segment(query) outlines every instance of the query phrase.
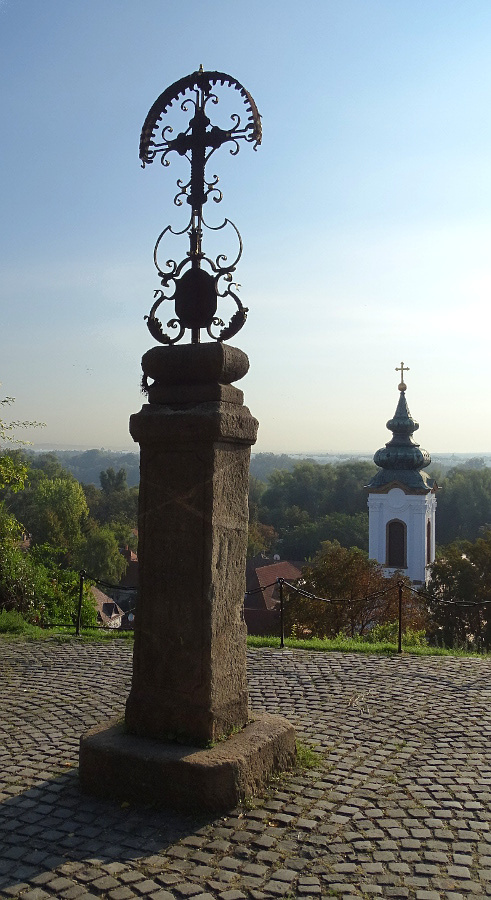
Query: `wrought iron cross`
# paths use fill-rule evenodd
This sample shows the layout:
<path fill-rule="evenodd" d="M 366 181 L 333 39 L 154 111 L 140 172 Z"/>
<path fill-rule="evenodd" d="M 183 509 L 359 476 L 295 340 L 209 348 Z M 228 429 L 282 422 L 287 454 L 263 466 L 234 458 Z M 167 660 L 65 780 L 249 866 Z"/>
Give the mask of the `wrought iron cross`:
<path fill-rule="evenodd" d="M 400 371 L 401 373 L 401 379 L 400 383 L 398 387 L 400 391 L 404 391 L 406 390 L 406 386 L 403 379 L 403 375 L 404 371 L 410 371 L 409 367 L 405 367 L 403 362 L 401 360 L 401 364 L 400 367 L 396 367 L 394 371 Z"/>
<path fill-rule="evenodd" d="M 247 313 L 233 288 L 232 275 L 242 254 L 242 242 L 237 227 L 227 219 L 219 227 L 208 226 L 203 217 L 203 207 L 212 193 L 215 202 L 220 202 L 223 196 L 217 187 L 218 177 L 206 181 L 205 167 L 212 154 L 225 143 L 232 143 L 230 152 L 235 156 L 239 151 L 239 139 L 253 143 L 255 150 L 260 143 L 262 135 L 260 117 L 253 99 L 243 86 L 230 76 L 219 72 L 204 72 L 201 66 L 198 71 L 176 82 L 164 91 L 150 109 L 143 127 L 140 142 L 140 156 L 143 167 L 159 155 L 164 166 L 169 166 L 168 155 L 173 152 L 188 159 L 192 171 L 189 182 L 177 181 L 179 191 L 173 202 L 181 207 L 184 197 L 191 208 L 191 217 L 184 229 L 175 232 L 169 224 L 160 234 L 155 245 L 154 260 L 164 290 L 155 291 L 155 301 L 146 320 L 153 338 L 164 344 L 174 344 L 182 338 L 186 329 L 190 329 L 192 343 L 199 343 L 201 329 L 205 329 L 212 339 L 222 341 L 235 335 L 245 323 Z M 234 88 L 242 97 L 248 114 L 247 123 L 242 127 L 240 116 L 235 113 L 231 116 L 231 125 L 227 130 L 211 124 L 207 112 L 208 104 L 220 102 L 215 89 L 224 85 Z M 214 260 L 206 256 L 202 249 L 203 226 L 217 231 L 230 224 L 238 237 L 239 251 L 234 261 L 226 266 L 227 257 L 222 253 Z M 159 247 L 165 235 L 181 235 L 187 232 L 189 239 L 189 252 L 180 263 L 168 258 L 163 271 L 158 262 Z M 160 141 L 155 139 L 156 132 L 161 126 L 161 120 L 175 102 L 180 102 L 181 111 L 193 113 L 186 128 L 172 139 L 173 127 L 162 126 Z M 167 321 L 167 328 L 180 329 L 174 338 L 164 332 L 156 311 L 165 300 L 174 300 L 176 317 Z M 232 299 L 238 308 L 227 325 L 216 315 L 218 298 Z M 222 328 L 218 334 L 211 332 L 213 326 Z"/>

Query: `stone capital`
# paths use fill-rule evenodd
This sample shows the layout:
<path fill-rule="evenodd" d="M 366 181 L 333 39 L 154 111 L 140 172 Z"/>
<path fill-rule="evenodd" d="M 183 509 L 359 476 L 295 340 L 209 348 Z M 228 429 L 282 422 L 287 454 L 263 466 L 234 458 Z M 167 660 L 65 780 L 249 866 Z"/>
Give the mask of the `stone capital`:
<path fill-rule="evenodd" d="M 145 404 L 140 412 L 130 417 L 130 434 L 140 445 L 155 443 L 162 445 L 192 444 L 194 445 L 221 442 L 229 442 L 250 446 L 256 441 L 258 425 L 257 421 L 246 407 L 237 404 L 217 401 L 211 401 L 203 403 L 175 407 L 163 404 Z"/>

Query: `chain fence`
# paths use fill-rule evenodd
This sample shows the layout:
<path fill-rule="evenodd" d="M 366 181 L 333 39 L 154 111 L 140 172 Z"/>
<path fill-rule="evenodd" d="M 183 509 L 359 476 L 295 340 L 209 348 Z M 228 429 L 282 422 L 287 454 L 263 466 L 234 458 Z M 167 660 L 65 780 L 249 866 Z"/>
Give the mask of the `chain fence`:
<path fill-rule="evenodd" d="M 416 589 L 402 580 L 397 582 L 398 596 L 398 617 L 397 652 L 402 654 L 403 619 L 404 615 L 403 592 L 406 591 L 420 599 L 425 600 L 435 606 L 443 607 L 450 606 L 455 608 L 476 609 L 481 609 L 491 604 L 491 598 L 478 601 L 465 601 L 448 598 L 439 599 L 429 595 L 422 588 Z M 280 647 L 285 648 L 285 622 L 284 617 L 285 603 L 288 599 L 284 592 L 284 587 L 309 600 L 317 601 L 328 604 L 334 603 L 346 603 L 351 602 L 345 598 L 330 598 L 320 597 L 308 591 L 297 584 L 288 581 L 281 577 L 267 585 L 247 591 L 246 596 L 262 593 L 266 590 L 277 585 L 279 589 L 280 627 Z M 356 598 L 356 602 L 368 601 L 383 596 L 393 589 L 394 585 L 390 585 L 384 590 L 375 592 Z"/>

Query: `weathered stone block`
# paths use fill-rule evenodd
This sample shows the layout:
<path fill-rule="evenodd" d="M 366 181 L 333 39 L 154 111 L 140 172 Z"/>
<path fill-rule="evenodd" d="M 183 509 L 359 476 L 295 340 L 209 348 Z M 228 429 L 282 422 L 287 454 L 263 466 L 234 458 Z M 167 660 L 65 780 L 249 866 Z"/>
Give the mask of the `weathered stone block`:
<path fill-rule="evenodd" d="M 81 739 L 80 750 L 81 787 L 85 791 L 110 798 L 144 804 L 165 804 L 176 808 L 221 811 L 232 808 L 240 801 L 257 793 L 273 774 L 291 767 L 295 760 L 295 736 L 293 727 L 284 717 L 265 714 L 239 732 L 209 749 L 198 750 L 194 747 L 156 741 L 130 734 L 121 723 L 99 726 L 90 731 Z"/>

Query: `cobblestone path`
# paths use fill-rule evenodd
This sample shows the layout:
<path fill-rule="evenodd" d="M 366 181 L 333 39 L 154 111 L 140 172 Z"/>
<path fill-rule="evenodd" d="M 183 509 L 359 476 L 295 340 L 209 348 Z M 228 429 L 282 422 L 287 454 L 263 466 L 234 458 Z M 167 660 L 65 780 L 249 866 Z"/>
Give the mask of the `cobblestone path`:
<path fill-rule="evenodd" d="M 260 900 L 264 898 L 413 898 L 417 900 L 473 900 L 491 896 L 491 662 L 477 659 L 358 656 L 264 649 L 248 653 L 251 707 L 281 713 L 295 723 L 300 737 L 319 746 L 318 768 L 282 778 L 251 805 L 219 818 L 198 818 L 100 801 L 80 795 L 77 777 L 78 739 L 87 727 L 122 712 L 131 676 L 131 649 L 123 643 L 97 644 L 18 643 L 0 640 L 0 897 L 132 900 L 139 897 L 154 900 Z"/>

